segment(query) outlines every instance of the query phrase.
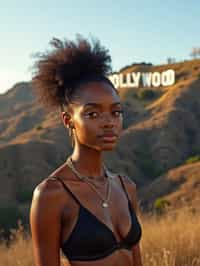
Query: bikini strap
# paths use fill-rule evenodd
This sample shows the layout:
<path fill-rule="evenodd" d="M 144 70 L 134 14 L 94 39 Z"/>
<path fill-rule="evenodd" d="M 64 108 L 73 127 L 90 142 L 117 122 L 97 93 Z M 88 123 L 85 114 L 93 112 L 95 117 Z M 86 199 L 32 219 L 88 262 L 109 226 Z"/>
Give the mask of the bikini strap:
<path fill-rule="evenodd" d="M 70 193 L 70 194 L 77 203 L 81 206 L 83 205 L 81 203 L 71 190 L 70 190 L 60 177 L 56 176 L 54 176 L 50 178 L 54 178 L 60 181 L 62 184 L 65 190 Z"/>
<path fill-rule="evenodd" d="M 54 176 L 50 178 L 55 178 L 55 179 L 60 181 L 66 191 L 70 193 L 70 194 L 77 203 L 81 206 L 83 205 L 81 203 L 71 190 L 68 188 L 61 178 L 57 176 Z M 122 182 L 122 177 L 118 174 L 120 181 L 122 185 L 124 191 L 128 200 L 129 203 L 130 201 L 130 200 L 127 192 L 123 181 Z"/>
<path fill-rule="evenodd" d="M 128 200 L 129 203 L 130 201 L 130 200 L 127 192 L 123 181 L 122 180 L 122 176 L 119 174 L 118 174 L 120 181 L 122 185 L 123 189 L 124 190 Z"/>

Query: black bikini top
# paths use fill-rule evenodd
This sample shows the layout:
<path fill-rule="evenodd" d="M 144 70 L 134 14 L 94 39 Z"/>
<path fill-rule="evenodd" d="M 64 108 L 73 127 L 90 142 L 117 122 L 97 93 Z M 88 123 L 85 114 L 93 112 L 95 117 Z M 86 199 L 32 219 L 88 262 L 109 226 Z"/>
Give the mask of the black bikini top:
<path fill-rule="evenodd" d="M 129 210 L 131 215 L 131 227 L 126 237 L 119 242 L 116 239 L 112 231 L 86 208 L 85 208 L 77 198 L 59 177 L 54 177 L 61 182 L 65 190 L 70 193 L 76 202 L 80 205 L 78 218 L 76 224 L 73 229 L 69 237 L 61 246 L 62 251 L 69 261 L 86 261 L 97 260 L 105 257 L 109 255 L 113 252 L 118 249 L 126 249 L 131 250 L 132 246 L 139 242 L 142 234 L 142 229 L 134 211 L 123 183 L 120 176 L 119 176 L 124 190 L 126 194 L 128 201 Z"/>

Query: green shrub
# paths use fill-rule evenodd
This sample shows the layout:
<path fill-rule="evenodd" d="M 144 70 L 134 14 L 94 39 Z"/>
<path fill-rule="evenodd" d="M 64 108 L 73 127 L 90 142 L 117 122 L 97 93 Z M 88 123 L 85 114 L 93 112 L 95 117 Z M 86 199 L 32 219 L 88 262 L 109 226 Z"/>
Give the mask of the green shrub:
<path fill-rule="evenodd" d="M 37 128 L 35 129 L 40 130 L 44 128 L 40 125 L 39 125 L 35 127 Z"/>
<path fill-rule="evenodd" d="M 16 228 L 17 226 L 17 220 L 22 218 L 22 216 L 19 210 L 17 205 L 15 203 L 5 204 L 1 203 L 0 208 L 0 228 L 2 228 L 6 231 L 7 231 L 11 228 Z"/>
<path fill-rule="evenodd" d="M 184 162 L 187 164 L 194 163 L 198 161 L 200 161 L 200 155 L 196 155 L 194 156 L 193 156 L 189 158 Z"/>
<path fill-rule="evenodd" d="M 155 168 L 153 160 L 150 158 L 143 158 L 141 163 L 142 169 L 144 172 L 144 173 L 155 177 L 155 173 L 157 177 L 157 172 Z"/>
<path fill-rule="evenodd" d="M 138 164 L 141 169 L 145 175 L 151 176 L 153 178 L 157 177 L 163 173 L 163 171 L 153 159 L 152 160 L 151 154 L 147 147 L 141 147 L 141 149 L 140 150 L 136 152 L 138 159 Z"/>
<path fill-rule="evenodd" d="M 156 213 L 162 213 L 166 208 L 166 207 L 170 205 L 170 202 L 164 198 L 157 198 L 154 202 L 153 207 L 154 205 L 154 209 L 158 212 Z"/>
<path fill-rule="evenodd" d="M 149 89 L 146 89 L 138 91 L 137 95 L 138 99 L 144 100 L 149 99 L 151 99 L 155 97 L 155 92 L 153 90 Z"/>
<path fill-rule="evenodd" d="M 31 201 L 33 192 L 33 189 L 22 187 L 21 187 L 17 189 L 16 194 L 16 200 L 21 203 L 23 203 Z"/>

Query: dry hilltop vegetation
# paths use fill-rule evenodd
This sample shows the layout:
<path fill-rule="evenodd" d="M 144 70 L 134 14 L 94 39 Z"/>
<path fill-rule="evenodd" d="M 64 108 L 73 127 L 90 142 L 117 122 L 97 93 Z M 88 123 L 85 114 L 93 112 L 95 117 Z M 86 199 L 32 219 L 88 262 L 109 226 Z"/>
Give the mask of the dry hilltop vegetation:
<path fill-rule="evenodd" d="M 173 211 L 187 208 L 193 213 L 199 212 L 200 206 L 200 122 L 200 59 L 167 65 L 154 66 L 149 64 L 136 64 L 123 69 L 120 73 L 157 71 L 161 72 L 171 68 L 176 72 L 175 84 L 167 87 L 147 88 L 127 88 L 119 89 L 125 112 L 124 117 L 124 129 L 115 151 L 105 153 L 106 164 L 111 171 L 126 174 L 137 183 L 138 201 L 142 212 L 155 211 L 160 214 L 167 209 Z M 15 220 L 20 216 L 25 223 L 28 223 L 28 214 L 33 190 L 36 185 L 62 163 L 72 150 L 68 134 L 61 122 L 59 110 L 44 110 L 42 106 L 38 104 L 36 97 L 32 94 L 31 83 L 22 82 L 17 84 L 4 94 L 0 94 L 0 176 L 1 180 L 0 193 L 0 223 L 4 226 L 12 226 Z"/>

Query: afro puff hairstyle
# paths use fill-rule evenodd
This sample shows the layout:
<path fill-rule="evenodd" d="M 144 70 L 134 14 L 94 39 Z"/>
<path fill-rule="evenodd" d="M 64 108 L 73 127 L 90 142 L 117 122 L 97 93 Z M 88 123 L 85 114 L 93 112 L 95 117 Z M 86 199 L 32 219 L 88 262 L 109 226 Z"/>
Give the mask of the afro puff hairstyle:
<path fill-rule="evenodd" d="M 38 59 L 33 66 L 32 88 L 38 97 L 39 101 L 47 107 L 59 107 L 63 110 L 63 105 L 68 105 L 69 102 L 75 87 L 84 80 L 103 80 L 108 82 L 114 88 L 113 84 L 106 76 L 110 74 L 112 70 L 111 63 L 111 58 L 107 49 L 104 48 L 97 39 L 92 39 L 92 43 L 85 39 L 78 33 L 76 36 L 76 41 L 65 40 L 63 41 L 54 37 L 49 43 L 54 47 L 54 50 L 43 54 L 39 53 L 35 54 Z"/>

